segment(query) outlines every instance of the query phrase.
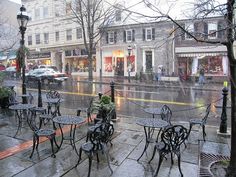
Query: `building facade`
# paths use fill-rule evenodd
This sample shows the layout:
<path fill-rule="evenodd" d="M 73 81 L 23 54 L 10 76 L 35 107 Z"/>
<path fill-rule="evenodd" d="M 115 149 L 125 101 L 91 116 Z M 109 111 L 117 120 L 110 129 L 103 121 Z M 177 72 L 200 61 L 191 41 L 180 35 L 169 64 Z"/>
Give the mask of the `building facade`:
<path fill-rule="evenodd" d="M 227 50 L 225 46 L 218 44 L 205 43 L 201 42 L 197 42 L 189 35 L 179 28 L 178 29 L 175 34 L 175 52 L 177 65 L 178 75 L 184 80 L 193 77 L 198 76 L 200 68 L 204 68 L 205 76 L 210 79 L 215 78 L 223 79 L 229 75 L 228 67 L 228 63 Z M 223 17 L 213 17 L 211 18 L 207 18 L 203 20 L 180 20 L 179 23 L 185 29 L 198 38 L 211 41 L 218 41 L 225 40 L 226 34 L 224 29 L 226 25 L 225 21 Z"/>
<path fill-rule="evenodd" d="M 152 73 L 157 71 L 158 67 L 162 67 L 164 74 L 170 75 L 173 71 L 174 60 L 173 55 L 173 37 L 170 35 L 173 25 L 167 22 L 162 22 L 144 23 L 124 25 L 125 24 L 117 25 L 112 25 L 104 30 L 107 31 L 102 35 L 101 42 L 100 51 L 99 51 L 101 60 L 100 60 L 102 68 L 101 67 L 103 75 L 108 76 L 128 76 L 130 70 L 130 75 L 133 76 L 140 73 Z M 128 48 L 131 49 L 129 53 Z"/>
<path fill-rule="evenodd" d="M 28 22 L 26 33 L 25 44 L 30 50 L 30 55 L 27 60 L 29 68 L 35 65 L 40 65 L 44 64 L 57 66 L 60 71 L 65 72 L 66 65 L 68 64 L 70 73 L 74 72 L 83 75 L 87 75 L 88 67 L 87 53 L 85 49 L 83 40 L 82 29 L 76 21 L 71 19 L 72 15 L 71 6 L 72 6 L 71 1 L 49 0 L 22 0 L 22 2 L 25 6 L 29 15 L 31 16 L 31 21 Z M 96 73 L 96 52 L 94 49 L 94 70 Z"/>

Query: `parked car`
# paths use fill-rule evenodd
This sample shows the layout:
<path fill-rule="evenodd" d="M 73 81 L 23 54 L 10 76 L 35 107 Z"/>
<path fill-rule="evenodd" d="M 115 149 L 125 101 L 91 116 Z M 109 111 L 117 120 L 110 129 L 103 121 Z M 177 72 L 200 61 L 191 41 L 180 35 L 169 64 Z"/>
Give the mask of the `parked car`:
<path fill-rule="evenodd" d="M 50 68 L 56 71 L 58 71 L 57 67 L 52 65 L 37 65 L 39 66 L 35 66 L 34 69 L 43 68 Z"/>
<path fill-rule="evenodd" d="M 4 71 L 6 68 L 4 65 L 0 64 L 0 71 Z"/>
<path fill-rule="evenodd" d="M 40 78 L 43 84 L 56 83 L 60 83 L 68 79 L 67 75 L 64 73 L 59 72 L 54 70 L 55 69 L 49 68 L 40 68 L 32 70 L 31 70 L 27 73 L 26 74 L 26 82 L 35 81 L 36 81 Z"/>
<path fill-rule="evenodd" d="M 4 71 L 7 75 L 7 76 L 12 77 L 17 77 L 17 79 L 20 75 L 20 73 L 17 73 L 16 68 L 16 66 L 9 66 L 11 67 L 7 67 Z"/>

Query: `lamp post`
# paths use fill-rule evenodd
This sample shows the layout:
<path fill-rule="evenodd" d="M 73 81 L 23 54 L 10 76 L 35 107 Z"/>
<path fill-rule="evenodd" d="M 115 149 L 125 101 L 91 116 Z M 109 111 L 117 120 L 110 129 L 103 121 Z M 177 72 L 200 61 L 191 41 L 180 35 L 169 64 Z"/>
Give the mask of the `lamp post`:
<path fill-rule="evenodd" d="M 128 67 L 128 81 L 130 84 L 130 74 L 131 70 L 130 65 L 130 58 L 132 47 L 129 45 L 127 49 L 128 51 L 128 61 L 127 59 Z"/>
<path fill-rule="evenodd" d="M 24 52 L 20 55 L 21 57 L 17 59 L 20 60 L 21 65 L 20 66 L 22 70 L 22 94 L 26 94 L 26 90 L 25 75 L 25 67 L 26 69 L 25 63 L 25 59 L 24 42 L 24 36 L 26 29 L 27 24 L 29 20 L 29 17 L 26 11 L 26 8 L 22 5 L 20 9 L 20 13 L 19 11 L 17 15 L 17 20 L 18 22 L 21 35 L 20 48 L 22 49 L 19 51 Z M 27 101 L 26 97 L 23 97 L 23 104 L 27 103 Z"/>

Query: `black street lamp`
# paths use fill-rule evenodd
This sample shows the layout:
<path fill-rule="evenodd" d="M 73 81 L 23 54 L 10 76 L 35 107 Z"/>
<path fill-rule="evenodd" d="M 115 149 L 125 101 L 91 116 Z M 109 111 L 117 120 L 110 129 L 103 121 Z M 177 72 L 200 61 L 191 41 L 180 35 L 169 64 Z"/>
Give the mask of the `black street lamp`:
<path fill-rule="evenodd" d="M 131 61 L 130 63 L 130 57 L 132 49 L 133 48 L 129 45 L 127 49 L 128 51 L 128 62 L 127 60 L 128 66 L 128 81 L 130 84 L 130 74 L 131 70 L 130 65 Z"/>
<path fill-rule="evenodd" d="M 20 55 L 21 57 L 17 59 L 20 60 L 21 65 L 20 66 L 22 69 L 22 93 L 23 95 L 26 94 L 26 90 L 25 75 L 25 67 L 26 69 L 25 62 L 25 58 L 24 41 L 24 36 L 26 29 L 27 24 L 29 20 L 29 17 L 26 11 L 26 9 L 23 4 L 20 9 L 20 13 L 19 11 L 17 15 L 17 20 L 18 22 L 21 35 L 20 48 L 22 49 L 19 51 L 24 52 Z M 27 101 L 26 97 L 23 97 L 23 104 L 27 103 Z"/>

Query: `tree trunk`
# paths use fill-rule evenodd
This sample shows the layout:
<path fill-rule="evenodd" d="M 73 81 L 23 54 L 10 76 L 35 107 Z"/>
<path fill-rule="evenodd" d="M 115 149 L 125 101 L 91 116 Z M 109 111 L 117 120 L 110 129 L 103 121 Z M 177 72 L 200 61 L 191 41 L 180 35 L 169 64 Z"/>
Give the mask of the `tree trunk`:
<path fill-rule="evenodd" d="M 231 83 L 231 149 L 230 162 L 229 166 L 227 170 L 227 177 L 235 177 L 236 175 L 236 138 L 235 140 L 236 134 L 236 103 L 235 105 L 236 97 L 236 65 L 231 62 L 230 67 L 231 79 L 230 77 Z"/>
<path fill-rule="evenodd" d="M 88 57 L 88 72 L 89 76 L 88 74 L 88 78 L 91 82 L 93 79 L 93 60 L 91 52 L 89 52 Z"/>

